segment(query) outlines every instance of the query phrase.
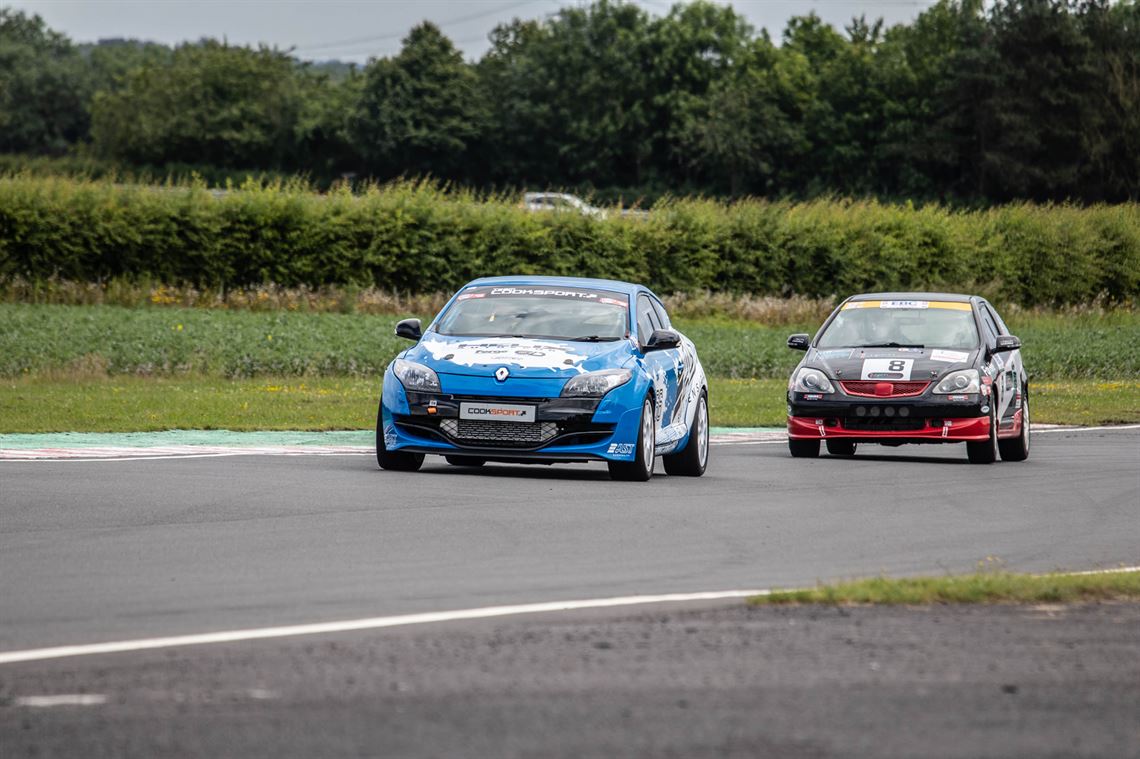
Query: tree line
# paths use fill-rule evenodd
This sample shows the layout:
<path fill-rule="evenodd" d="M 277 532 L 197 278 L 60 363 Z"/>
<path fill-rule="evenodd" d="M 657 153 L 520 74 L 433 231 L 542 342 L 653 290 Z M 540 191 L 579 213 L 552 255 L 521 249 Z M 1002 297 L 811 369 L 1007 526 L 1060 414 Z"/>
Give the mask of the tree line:
<path fill-rule="evenodd" d="M 467 61 L 435 24 L 423 23 L 410 30 L 396 56 L 373 59 L 361 67 L 298 61 L 290 52 L 207 40 L 173 47 L 122 39 L 78 46 L 33 15 L 0 9 L 0 153 L 92 156 L 125 167 L 183 165 L 307 174 L 321 183 L 343 176 L 378 179 L 423 175 L 482 189 L 565 187 L 593 191 L 601 198 L 694 194 L 796 198 L 836 195 L 986 204 L 1013 200 L 1111 202 L 1140 198 L 1140 0 L 1111 3 L 1104 0 L 940 0 L 910 23 L 891 26 L 857 17 L 840 32 L 811 14 L 790 19 L 778 43 L 727 6 L 701 0 L 679 4 L 655 17 L 631 3 L 601 0 L 538 20 L 516 19 L 493 30 L 490 49 L 477 61 Z"/>

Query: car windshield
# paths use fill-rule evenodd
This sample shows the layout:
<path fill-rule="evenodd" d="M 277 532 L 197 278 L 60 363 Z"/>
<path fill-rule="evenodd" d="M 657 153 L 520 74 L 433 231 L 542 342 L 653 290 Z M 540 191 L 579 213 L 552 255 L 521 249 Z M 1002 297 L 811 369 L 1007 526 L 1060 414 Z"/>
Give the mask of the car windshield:
<path fill-rule="evenodd" d="M 845 304 L 835 318 L 817 340 L 816 348 L 863 347 L 933 347 L 972 350 L 977 347 L 979 338 L 970 303 L 923 301 L 856 301 Z"/>
<path fill-rule="evenodd" d="M 478 286 L 465 289 L 438 322 L 436 330 L 439 334 L 454 336 L 502 336 L 590 341 L 620 340 L 628 334 L 628 297 L 619 293 L 591 289 L 524 286 Z"/>

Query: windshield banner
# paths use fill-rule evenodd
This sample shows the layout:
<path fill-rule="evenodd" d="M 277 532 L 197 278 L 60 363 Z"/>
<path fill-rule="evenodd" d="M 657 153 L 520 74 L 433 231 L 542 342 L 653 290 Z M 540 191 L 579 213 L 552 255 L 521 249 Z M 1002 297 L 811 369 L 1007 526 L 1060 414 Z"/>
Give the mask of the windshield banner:
<path fill-rule="evenodd" d="M 851 301 L 844 304 L 842 310 L 869 308 L 894 309 L 939 309 L 971 311 L 971 304 L 964 302 L 922 301 L 887 301 L 870 300 L 866 301 Z"/>
<path fill-rule="evenodd" d="M 628 309 L 628 299 L 619 293 L 601 290 L 562 287 L 514 286 L 479 286 L 465 289 L 456 299 L 460 301 L 477 298 L 536 297 L 596 302 Z"/>

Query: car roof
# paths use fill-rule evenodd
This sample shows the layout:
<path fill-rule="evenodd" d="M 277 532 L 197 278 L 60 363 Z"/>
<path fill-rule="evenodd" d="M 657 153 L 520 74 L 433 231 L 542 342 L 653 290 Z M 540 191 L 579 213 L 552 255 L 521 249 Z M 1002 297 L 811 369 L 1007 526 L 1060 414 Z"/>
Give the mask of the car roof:
<path fill-rule="evenodd" d="M 571 194 L 555 192 L 527 192 L 523 194 L 525 199 L 552 198 L 578 199 L 577 197 Z"/>
<path fill-rule="evenodd" d="M 967 294 L 930 292 L 882 292 L 878 293 L 863 293 L 852 296 L 847 300 L 853 301 L 876 300 L 917 300 L 959 302 L 970 302 L 973 296 Z"/>
<path fill-rule="evenodd" d="M 571 287 L 600 289 L 632 295 L 648 289 L 640 285 L 621 281 L 603 279 L 547 276 L 519 275 L 479 278 L 468 283 L 465 287 L 472 286 L 505 285 L 533 285 Z"/>

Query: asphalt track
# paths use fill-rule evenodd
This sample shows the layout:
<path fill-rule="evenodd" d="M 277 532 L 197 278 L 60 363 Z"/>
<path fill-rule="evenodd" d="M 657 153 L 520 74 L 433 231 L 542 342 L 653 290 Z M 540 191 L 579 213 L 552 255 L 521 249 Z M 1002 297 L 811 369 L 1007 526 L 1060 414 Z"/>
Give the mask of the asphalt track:
<path fill-rule="evenodd" d="M 0 653 L 34 648 L 557 600 L 742 588 L 788 587 L 853 576 L 967 571 L 989 558 L 1021 572 L 1140 564 L 1140 429 L 1040 433 L 1028 463 L 969 466 L 961 447 L 868 448 L 853 459 L 792 460 L 780 443 L 723 445 L 713 448 L 709 474 L 698 480 L 658 476 L 648 483 L 612 483 L 601 466 L 454 468 L 434 461 L 415 474 L 380 472 L 368 456 L 275 457 L 249 456 L 133 461 L 1 463 L 0 474 Z M 31 691 L 83 694 L 102 678 L 107 688 L 143 687 L 173 656 L 180 666 L 162 677 L 188 683 L 182 698 L 206 698 L 237 672 L 256 701 L 260 682 L 288 670 L 304 680 L 306 651 L 353 651 L 365 633 L 204 646 L 196 653 L 146 651 L 0 667 L 0 737 L 20 723 L 11 704 Z M 298 695 L 290 708 L 320 713 L 337 700 L 329 672 L 352 680 L 353 658 L 316 670 L 312 700 Z M 178 702 L 160 700 L 158 711 L 143 709 L 107 754 L 162 753 L 162 745 L 130 742 Z M 475 644 L 459 622 L 441 626 L 474 651 L 492 649 L 514 622 L 501 620 Z M 429 658 L 450 655 L 426 627 L 392 637 Z M 1104 709 L 1109 753 L 1140 747 L 1140 735 L 1117 731 L 1120 712 Z M 391 752 L 447 755 L 458 743 L 416 742 L 415 732 Z M 535 736 L 517 745 L 488 744 L 489 754 L 552 755 Z M 577 748 L 600 755 L 639 734 L 627 724 L 601 744 Z M 423 725 L 459 713 L 437 700 L 416 712 Z M 545 664 L 574 680 L 575 665 L 554 648 Z M 596 625 L 596 612 L 579 612 L 541 624 Z M 265 736 L 289 716 L 281 713 L 246 738 L 266 747 Z M 180 743 L 166 749 L 211 754 L 226 754 L 216 746 Z M 548 729 L 575 709 L 547 702 Z M 784 755 L 834 755 L 791 741 Z M 642 754 L 672 754 L 676 744 L 648 744 Z M 1112 628 L 1135 637 L 1136 619 L 1128 616 Z M 635 651 L 640 622 L 619 636 Z M 1123 689 L 1124 707 L 1135 710 L 1136 689 Z M 66 721 L 79 737 L 91 716 Z M 717 631 L 712 647 L 741 645 Z M 1102 653 L 1099 672 L 1123 671 Z M 910 648 L 929 634 L 906 628 Z M 370 656 L 384 656 L 372 632 Z M 337 748 L 363 754 L 358 744 Z"/>

